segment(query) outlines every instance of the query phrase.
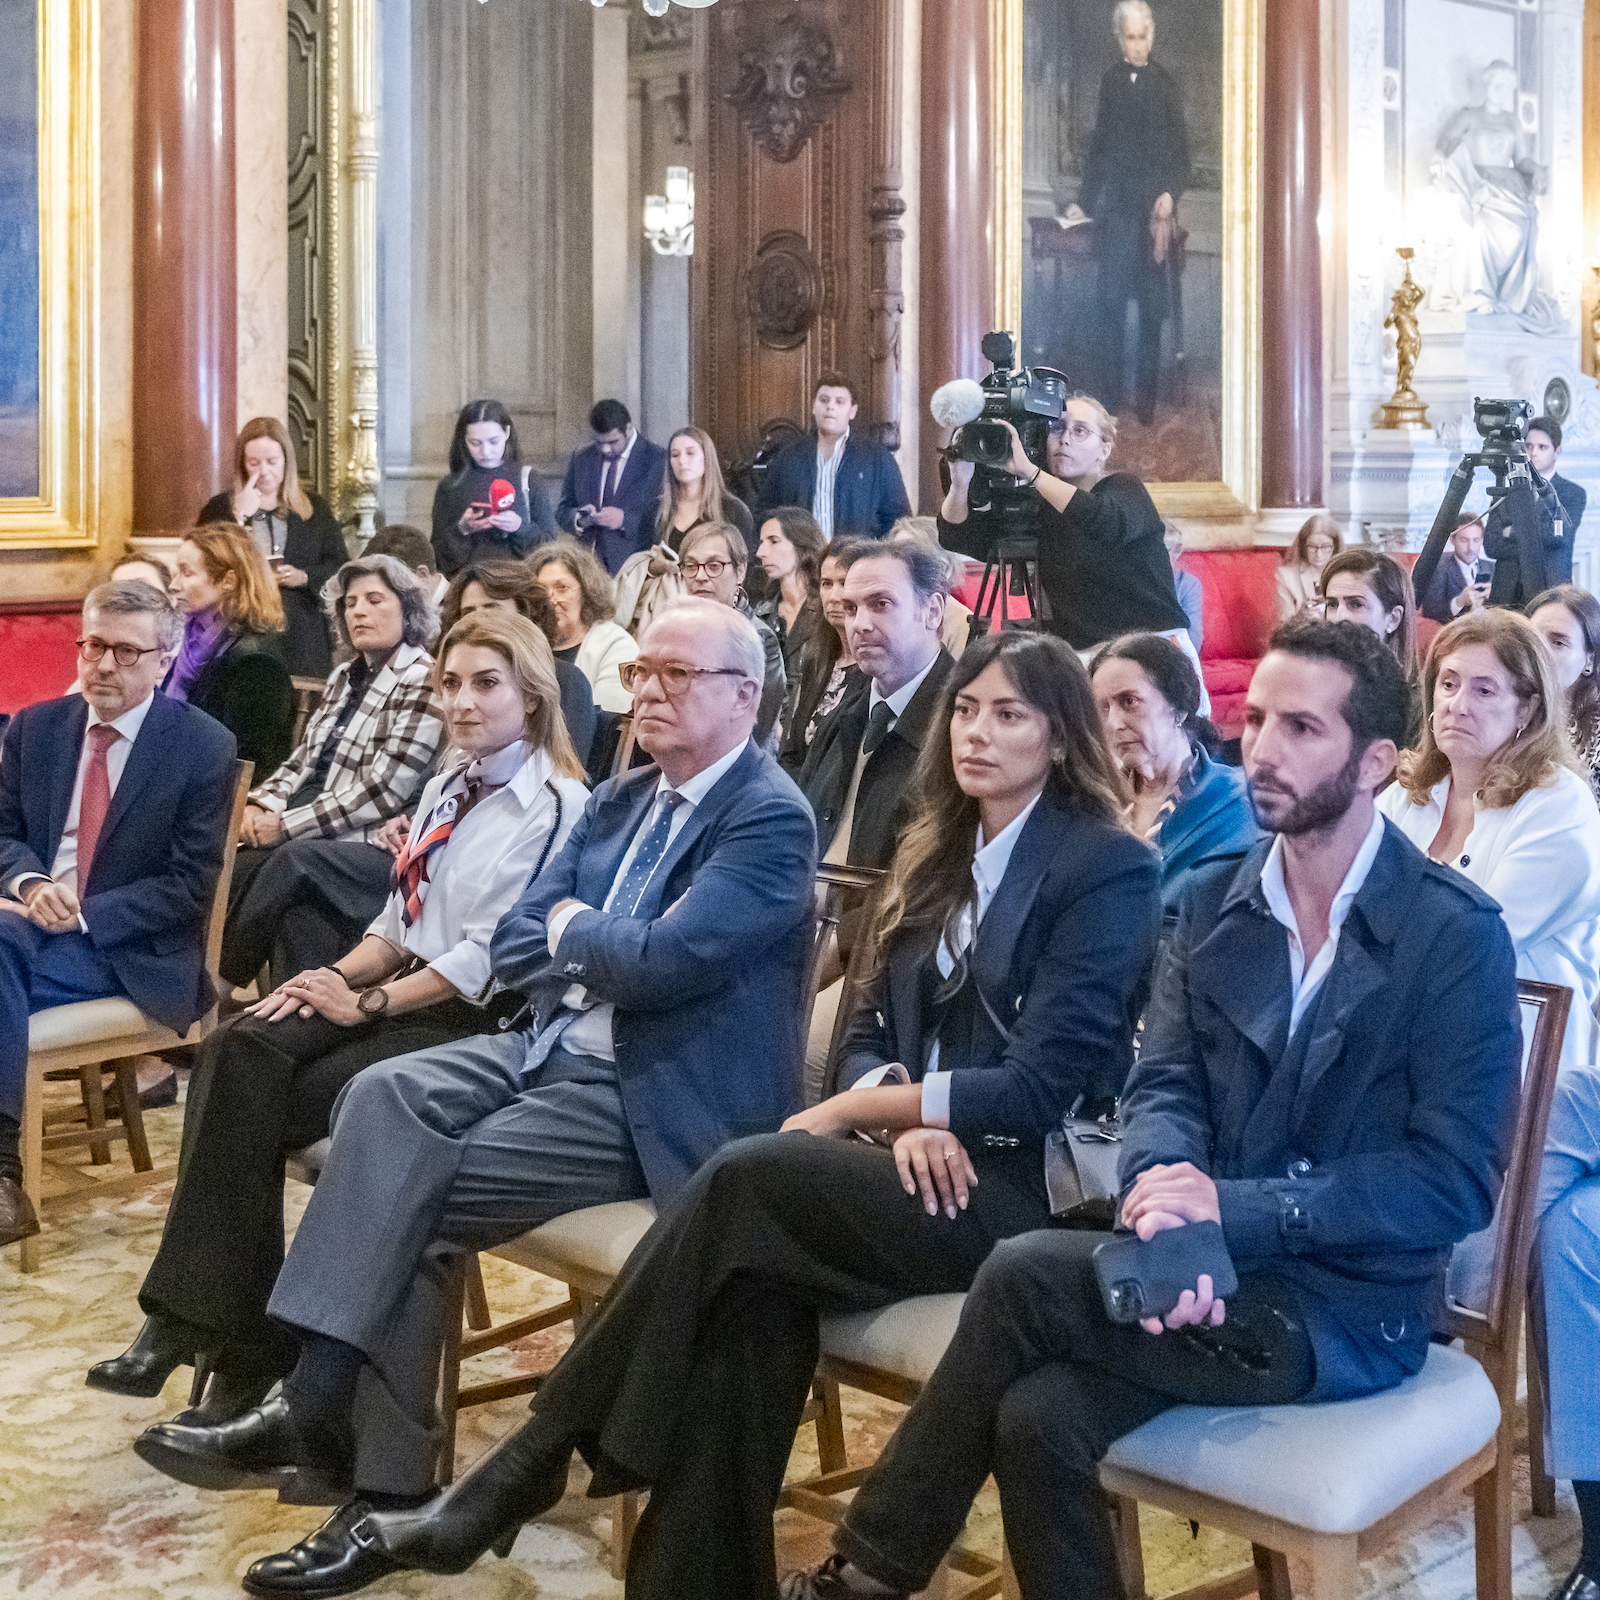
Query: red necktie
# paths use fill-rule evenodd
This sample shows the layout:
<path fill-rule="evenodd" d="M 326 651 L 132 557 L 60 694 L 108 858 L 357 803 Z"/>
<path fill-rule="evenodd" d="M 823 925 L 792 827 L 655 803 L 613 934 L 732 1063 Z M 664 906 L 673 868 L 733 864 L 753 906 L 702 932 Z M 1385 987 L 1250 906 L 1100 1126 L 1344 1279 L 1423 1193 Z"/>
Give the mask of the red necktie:
<path fill-rule="evenodd" d="M 112 725 L 101 723 L 90 727 L 88 734 L 92 749 L 81 792 L 77 836 L 76 877 L 80 901 L 85 893 L 98 842 L 110 804 L 111 794 L 107 761 L 107 749 L 122 736 Z"/>

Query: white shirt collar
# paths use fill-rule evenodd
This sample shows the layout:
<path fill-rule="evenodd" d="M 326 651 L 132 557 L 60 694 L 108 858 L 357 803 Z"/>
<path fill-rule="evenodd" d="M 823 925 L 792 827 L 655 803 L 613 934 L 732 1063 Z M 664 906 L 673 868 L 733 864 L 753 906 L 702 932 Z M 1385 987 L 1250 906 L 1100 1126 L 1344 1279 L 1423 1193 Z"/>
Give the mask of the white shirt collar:
<path fill-rule="evenodd" d="M 1004 876 L 1017 841 L 1040 797 L 1036 795 L 1013 821 L 1004 828 L 993 840 L 986 843 L 981 822 L 977 832 L 977 844 L 972 869 L 981 893 L 991 899 L 997 891 Z"/>
<path fill-rule="evenodd" d="M 724 774 L 729 771 L 744 752 L 748 744 L 748 740 L 738 744 L 721 758 L 676 787 L 676 792 L 692 807 L 702 802 L 711 789 Z M 663 774 L 657 787 L 657 797 L 673 787 Z"/>
<path fill-rule="evenodd" d="M 1384 816 L 1378 811 L 1330 907 L 1328 937 L 1307 968 L 1296 918 L 1288 895 L 1283 868 L 1283 835 L 1277 835 L 1261 871 L 1261 888 L 1272 915 L 1287 931 L 1291 966 L 1291 1034 L 1333 964 L 1342 927 L 1352 905 L 1369 874 L 1383 840 Z"/>
<path fill-rule="evenodd" d="M 822 438 L 819 431 L 817 438 L 817 452 L 819 464 L 825 463 L 831 465 L 841 460 L 850 435 L 849 425 L 839 438 L 834 450 L 831 455 L 824 455 Z"/>
<path fill-rule="evenodd" d="M 886 700 L 896 720 L 903 714 L 909 702 L 938 661 L 939 651 L 936 647 L 934 655 L 923 669 L 890 695 L 885 696 L 879 689 L 877 682 L 873 679 L 869 699 L 869 713 L 879 703 Z"/>
<path fill-rule="evenodd" d="M 153 704 L 154 694 L 154 690 L 142 701 L 108 723 L 130 744 L 135 740 Z M 87 727 L 96 726 L 106 721 L 91 703 L 88 709 Z"/>

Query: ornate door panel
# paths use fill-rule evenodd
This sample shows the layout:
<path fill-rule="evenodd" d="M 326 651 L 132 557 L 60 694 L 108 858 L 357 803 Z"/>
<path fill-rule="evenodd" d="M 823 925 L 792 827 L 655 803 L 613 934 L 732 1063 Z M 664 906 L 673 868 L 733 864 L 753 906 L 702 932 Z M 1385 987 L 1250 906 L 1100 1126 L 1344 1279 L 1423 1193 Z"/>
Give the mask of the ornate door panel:
<path fill-rule="evenodd" d="M 297 454 L 302 483 L 325 497 L 331 487 L 325 335 L 327 307 L 325 264 L 325 98 L 322 32 L 324 0 L 288 0 L 288 320 L 288 429 Z"/>

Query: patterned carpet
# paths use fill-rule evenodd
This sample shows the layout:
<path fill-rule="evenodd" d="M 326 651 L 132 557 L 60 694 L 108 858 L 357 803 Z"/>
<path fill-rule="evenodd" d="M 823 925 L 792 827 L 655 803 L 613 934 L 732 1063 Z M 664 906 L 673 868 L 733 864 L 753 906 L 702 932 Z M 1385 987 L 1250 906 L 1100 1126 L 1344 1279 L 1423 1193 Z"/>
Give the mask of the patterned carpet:
<path fill-rule="evenodd" d="M 180 1106 L 147 1115 L 157 1181 L 135 1188 L 118 1146 L 109 1165 L 51 1163 L 41 1272 L 21 1275 L 12 1248 L 0 1260 L 0 1595 L 41 1600 L 232 1600 L 249 1562 L 292 1543 L 319 1520 L 316 1511 L 280 1506 L 266 1491 L 208 1494 L 174 1483 L 139 1461 L 126 1446 L 141 1429 L 186 1404 L 189 1372 L 181 1368 L 158 1400 L 125 1399 L 88 1390 L 82 1379 L 87 1366 L 123 1349 L 140 1326 L 135 1294 L 161 1233 L 181 1121 Z M 449 1595 L 454 1600 L 575 1600 L 621 1596 L 621 1585 L 609 1577 L 611 1503 L 587 1500 L 582 1464 L 575 1465 L 567 1497 L 545 1522 L 524 1529 L 509 1561 L 487 1556 L 461 1578 L 408 1576 L 372 1587 L 373 1598 Z M 1405 1600 L 1467 1600 L 1474 1592 L 1470 1510 L 1463 1499 L 1460 1511 L 1363 1568 L 1362 1594 Z M 1146 1511 L 1144 1539 L 1149 1594 L 1163 1595 L 1246 1564 L 1249 1551 L 1234 1540 Z M 1541 1600 L 1558 1586 L 1576 1557 L 1577 1520 L 1566 1484 L 1554 1520 L 1529 1516 L 1525 1451 L 1519 1458 L 1514 1590 L 1518 1600 Z M 485 1277 L 496 1320 L 555 1300 L 559 1286 L 485 1257 Z M 847 1443 L 852 1460 L 868 1459 L 894 1426 L 900 1407 L 847 1391 Z M 514 1399 L 462 1413 L 457 1461 L 464 1466 L 522 1417 L 526 1402 Z M 547 1368 L 566 1340 L 553 1331 L 473 1363 L 474 1377 Z M 779 1565 L 797 1566 L 819 1558 L 827 1550 L 826 1529 L 802 1515 L 785 1511 L 778 1522 Z M 999 1508 L 991 1485 L 972 1512 L 967 1542 L 988 1554 L 999 1549 Z M 801 1477 L 815 1470 L 814 1440 L 808 1427 L 798 1437 L 791 1473 Z M 309 1191 L 290 1184 L 290 1221 L 296 1221 Z"/>

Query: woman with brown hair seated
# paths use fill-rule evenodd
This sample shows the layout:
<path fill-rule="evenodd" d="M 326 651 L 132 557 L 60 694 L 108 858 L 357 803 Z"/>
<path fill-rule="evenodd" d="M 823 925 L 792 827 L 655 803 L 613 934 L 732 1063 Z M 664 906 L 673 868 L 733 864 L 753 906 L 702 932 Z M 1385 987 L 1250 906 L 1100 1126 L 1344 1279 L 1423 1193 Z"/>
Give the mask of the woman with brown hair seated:
<path fill-rule="evenodd" d="M 169 698 L 184 700 L 223 724 L 236 736 L 239 759 L 250 761 L 262 777 L 275 770 L 290 753 L 296 706 L 293 687 L 281 653 L 284 613 L 277 584 L 247 532 L 235 523 L 202 525 L 185 536 L 175 556 L 172 588 L 186 615 L 181 648 L 161 688 Z"/>
<path fill-rule="evenodd" d="M 128 1395 L 155 1396 L 178 1365 L 204 1362 L 214 1373 L 199 1420 L 218 1422 L 249 1409 L 293 1363 L 296 1344 L 268 1323 L 265 1309 L 283 1257 L 284 1153 L 326 1136 L 332 1106 L 352 1076 L 375 1062 L 488 1030 L 520 1008 L 521 996 L 493 988 L 488 945 L 499 918 L 570 833 L 589 798 L 559 713 L 553 658 L 543 634 L 523 617 L 489 613 L 461 621 L 444 640 L 435 674 L 450 734 L 442 769 L 426 787 L 412 834 L 396 863 L 396 887 L 361 941 L 334 965 L 296 974 L 207 1040 L 187 1102 L 183 1159 L 161 1244 L 139 1296 L 148 1320 L 127 1353 L 90 1369 L 89 1386 Z"/>

